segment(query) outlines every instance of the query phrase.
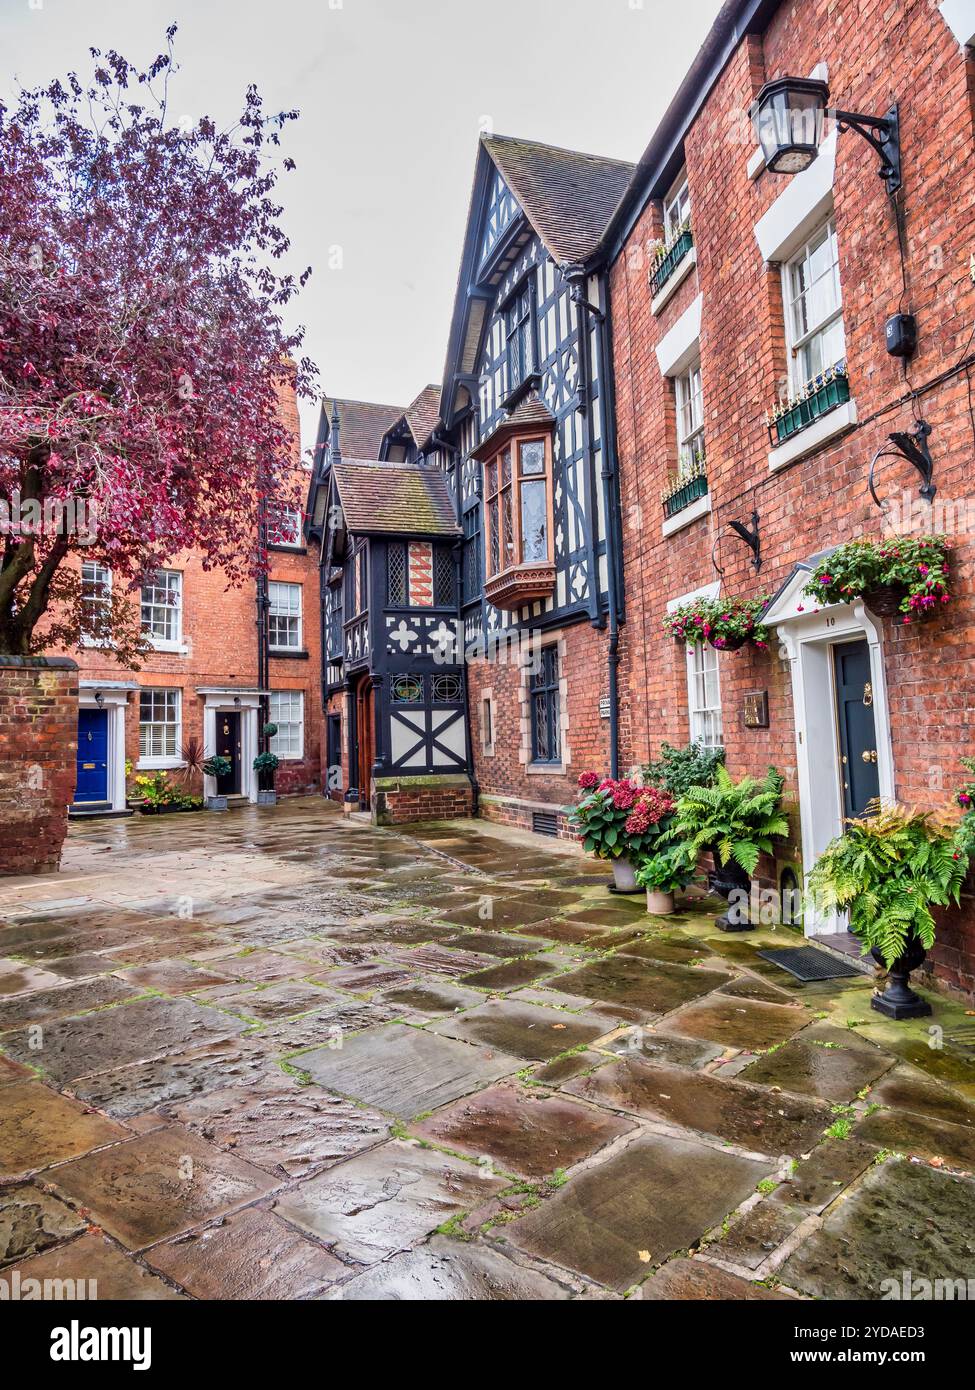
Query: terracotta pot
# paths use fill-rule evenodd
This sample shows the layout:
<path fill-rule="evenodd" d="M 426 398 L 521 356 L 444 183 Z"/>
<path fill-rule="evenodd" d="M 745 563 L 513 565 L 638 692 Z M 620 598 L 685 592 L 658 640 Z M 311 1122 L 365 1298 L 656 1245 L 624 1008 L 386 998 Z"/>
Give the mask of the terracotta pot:
<path fill-rule="evenodd" d="M 635 875 L 635 866 L 627 856 L 621 856 L 612 860 L 614 883 L 618 892 L 632 892 L 637 890 Z"/>
<path fill-rule="evenodd" d="M 647 889 L 647 912 L 653 915 L 660 916 L 672 914 L 675 910 L 674 894 L 652 889 Z"/>
<path fill-rule="evenodd" d="M 899 585 L 880 585 L 875 588 L 864 592 L 862 596 L 865 605 L 874 613 L 881 616 L 897 616 L 900 612 L 900 606 L 905 591 Z"/>

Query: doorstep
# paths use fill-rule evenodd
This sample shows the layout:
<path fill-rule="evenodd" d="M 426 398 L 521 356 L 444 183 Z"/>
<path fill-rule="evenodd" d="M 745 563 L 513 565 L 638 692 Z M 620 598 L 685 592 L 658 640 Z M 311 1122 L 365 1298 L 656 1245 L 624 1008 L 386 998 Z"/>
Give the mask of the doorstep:
<path fill-rule="evenodd" d="M 68 815 L 70 820 L 107 819 L 112 818 L 125 818 L 134 815 L 134 809 L 113 809 L 110 802 L 73 803 L 69 808 Z"/>
<path fill-rule="evenodd" d="M 866 975 L 873 975 L 874 966 L 870 958 L 861 955 L 862 947 L 858 938 L 849 932 L 839 932 L 807 936 L 806 940 L 810 944 L 826 950 L 848 961 Z"/>

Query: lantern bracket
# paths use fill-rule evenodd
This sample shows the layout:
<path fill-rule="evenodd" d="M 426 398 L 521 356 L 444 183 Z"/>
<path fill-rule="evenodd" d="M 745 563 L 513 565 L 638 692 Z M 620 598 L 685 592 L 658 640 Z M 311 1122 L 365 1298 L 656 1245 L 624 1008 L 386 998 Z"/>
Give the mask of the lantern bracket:
<path fill-rule="evenodd" d="M 729 521 L 728 525 L 749 547 L 752 552 L 752 563 L 757 573 L 761 568 L 762 563 L 759 530 L 759 515 L 757 511 L 753 511 L 750 526 L 738 520 Z"/>
<path fill-rule="evenodd" d="M 921 477 L 920 496 L 931 503 L 937 492 L 937 486 L 932 482 L 934 465 L 927 442 L 933 428 L 925 420 L 919 420 L 914 431 L 893 432 L 888 437 L 899 455 L 912 464 Z M 877 494 L 874 479 L 875 466 L 880 458 L 893 456 L 882 448 L 875 455 L 871 463 L 868 481 L 869 490 L 874 502 L 881 510 L 885 509 Z"/>
<path fill-rule="evenodd" d="M 889 194 L 894 195 L 902 185 L 901 171 L 900 135 L 898 106 L 895 102 L 883 118 L 836 109 L 831 112 L 840 133 L 851 128 L 868 142 L 882 160 L 878 175 L 884 180 Z"/>

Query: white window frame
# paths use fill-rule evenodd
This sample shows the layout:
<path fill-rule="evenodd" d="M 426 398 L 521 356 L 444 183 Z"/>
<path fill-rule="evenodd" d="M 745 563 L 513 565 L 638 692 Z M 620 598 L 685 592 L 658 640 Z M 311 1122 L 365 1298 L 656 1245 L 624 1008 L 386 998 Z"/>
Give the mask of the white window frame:
<path fill-rule="evenodd" d="M 183 767 L 184 763 L 181 756 L 182 742 L 182 690 L 178 687 L 144 687 L 138 691 L 139 707 L 139 744 L 140 754 L 137 768 L 148 770 L 173 769 Z M 175 722 L 158 720 L 142 721 L 142 699 L 143 695 L 173 697 L 176 717 Z M 174 729 L 174 754 L 162 753 L 163 754 L 143 753 L 143 728 L 168 728 Z"/>
<path fill-rule="evenodd" d="M 709 749 L 724 748 L 720 683 L 719 652 L 707 643 L 697 644 L 688 644 L 686 649 L 688 706 L 690 741 Z M 713 671 L 715 703 L 708 703 L 706 675 Z"/>
<path fill-rule="evenodd" d="M 279 732 L 269 740 L 269 751 L 279 757 L 280 761 L 301 761 L 304 757 L 304 692 L 299 690 L 270 691 L 269 698 L 269 722 L 278 725 Z M 298 719 L 284 719 L 275 712 L 275 702 L 280 701 L 282 697 L 288 697 L 289 702 L 297 700 Z M 292 751 L 290 747 L 293 738 L 289 737 L 289 751 L 283 751 L 281 729 L 286 725 L 289 729 L 297 728 L 297 751 Z"/>
<path fill-rule="evenodd" d="M 789 376 L 792 393 L 796 394 L 823 371 L 845 360 L 846 353 L 842 295 L 835 217 L 832 213 L 820 223 L 795 254 L 783 264 L 782 273 L 784 316 L 788 353 Z M 808 283 L 804 290 L 797 287 L 797 274 L 799 267 L 808 265 L 812 250 L 822 245 L 824 233 L 832 240 L 833 254 L 829 272 L 835 277 L 836 299 L 835 307 L 814 323 L 800 330 L 796 322 L 796 309 L 809 296 L 812 286 Z M 826 334 L 838 324 L 843 338 L 843 348 L 840 354 L 831 353 L 828 360 L 824 357 L 820 366 L 810 370 L 807 353 L 812 345 L 825 339 Z"/>
<path fill-rule="evenodd" d="M 678 477 L 689 477 L 693 465 L 695 448 L 699 449 L 702 465 L 706 462 L 703 399 L 703 383 L 699 356 L 683 371 L 675 377 L 675 398 L 678 450 Z"/>
<path fill-rule="evenodd" d="M 305 544 L 302 532 L 303 514 L 300 508 L 287 504 L 270 501 L 267 505 L 267 524 L 269 531 L 275 526 L 283 532 L 288 521 L 292 523 L 296 539 L 268 539 L 267 543 L 271 548 L 301 550 Z"/>
<path fill-rule="evenodd" d="M 486 690 L 481 693 L 480 706 L 480 719 L 481 751 L 484 756 L 494 756 L 495 712 L 493 690 Z"/>
<path fill-rule="evenodd" d="M 302 609 L 303 605 L 302 584 L 284 581 L 268 581 L 268 640 L 270 650 L 277 652 L 298 652 L 302 650 L 303 632 Z M 271 638 L 274 619 L 289 621 L 296 620 L 294 634 L 295 640 L 283 645 Z M 297 592 L 297 607 L 293 606 L 290 600 L 286 606 L 281 604 L 282 591 Z"/>
<path fill-rule="evenodd" d="M 691 208 L 688 179 L 686 169 L 681 171 L 670 192 L 663 200 L 663 229 L 665 246 L 671 246 L 684 226 L 690 220 Z"/>
<path fill-rule="evenodd" d="M 110 608 L 112 601 L 112 590 L 113 580 L 111 568 L 97 561 L 83 561 L 81 569 L 81 603 L 99 604 Z M 80 637 L 80 645 L 86 647 L 99 647 L 105 645 L 89 634 L 82 633 Z M 94 585 L 101 584 L 103 589 L 100 594 L 89 595 L 86 600 L 85 590 L 86 582 Z M 85 570 L 94 570 L 97 574 L 86 580 Z"/>
<path fill-rule="evenodd" d="M 176 652 L 181 650 L 182 645 L 183 595 L 182 573 L 174 570 L 160 569 L 147 584 L 143 584 L 140 595 L 140 614 L 143 632 L 147 635 L 154 650 Z M 147 605 L 152 610 L 171 612 L 173 617 L 173 635 L 168 637 L 159 636 L 153 633 L 147 625 L 144 610 Z M 145 597 L 147 589 L 151 589 L 175 594 L 175 602 L 160 602 L 154 599 L 147 602 Z M 160 576 L 166 576 L 167 583 L 164 587 L 154 582 Z M 170 584 L 170 580 L 175 580 L 175 584 Z"/>

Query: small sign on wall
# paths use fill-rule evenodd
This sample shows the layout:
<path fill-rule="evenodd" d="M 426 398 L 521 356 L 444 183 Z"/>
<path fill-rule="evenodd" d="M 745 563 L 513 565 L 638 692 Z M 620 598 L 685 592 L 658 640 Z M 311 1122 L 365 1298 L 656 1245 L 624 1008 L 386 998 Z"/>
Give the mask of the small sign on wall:
<path fill-rule="evenodd" d="M 599 703 L 599 714 L 601 719 L 609 719 L 611 716 L 611 702 L 609 697 L 601 697 Z"/>
<path fill-rule="evenodd" d="M 743 711 L 744 727 L 751 729 L 769 728 L 768 696 L 766 691 L 751 691 L 744 694 Z"/>

